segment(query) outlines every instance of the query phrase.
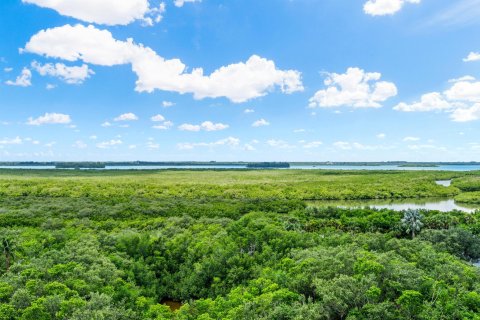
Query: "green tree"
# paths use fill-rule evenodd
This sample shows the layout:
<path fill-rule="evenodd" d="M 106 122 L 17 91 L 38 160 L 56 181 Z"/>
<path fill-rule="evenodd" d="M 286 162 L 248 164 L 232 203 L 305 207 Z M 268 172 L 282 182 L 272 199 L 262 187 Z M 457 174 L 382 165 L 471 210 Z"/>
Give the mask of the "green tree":
<path fill-rule="evenodd" d="M 415 319 L 422 309 L 423 297 L 421 293 L 417 291 L 413 290 L 405 290 L 400 297 L 396 301 L 401 308 L 405 313 L 408 319 Z"/>
<path fill-rule="evenodd" d="M 415 239 L 416 232 L 419 232 L 423 226 L 423 217 L 418 210 L 410 209 L 405 212 L 404 216 L 401 221 L 402 225 L 405 229 L 407 233 L 411 234 L 413 240 L 414 237 Z"/>

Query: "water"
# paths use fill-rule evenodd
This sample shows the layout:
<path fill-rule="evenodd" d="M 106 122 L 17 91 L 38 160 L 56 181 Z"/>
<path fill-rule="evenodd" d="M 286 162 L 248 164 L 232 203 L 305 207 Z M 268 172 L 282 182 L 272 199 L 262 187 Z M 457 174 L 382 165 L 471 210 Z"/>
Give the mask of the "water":
<path fill-rule="evenodd" d="M 357 208 L 365 208 L 367 207 L 377 209 L 388 209 L 398 211 L 413 209 L 436 210 L 442 212 L 449 212 L 455 210 L 457 210 L 468 213 L 473 213 L 477 210 L 480 210 L 480 205 L 461 204 L 457 203 L 452 199 L 424 198 L 426 199 L 413 199 L 391 200 L 365 200 L 331 201 L 315 201 L 310 203 L 311 205 L 323 207 Z"/>
<path fill-rule="evenodd" d="M 434 182 L 438 185 L 440 185 L 446 187 L 447 187 L 451 186 L 452 182 L 452 180 L 438 180 Z"/>
<path fill-rule="evenodd" d="M 369 165 L 365 166 L 343 165 L 298 165 L 292 164 L 290 168 L 283 168 L 277 170 L 391 170 L 414 171 L 466 171 L 480 171 L 480 165 L 441 165 L 434 167 L 402 167 L 395 165 Z M 247 168 L 246 164 L 241 164 L 235 165 L 183 165 L 141 166 L 120 166 L 108 165 L 104 168 L 84 169 L 81 170 L 155 170 L 178 169 L 245 169 Z M 53 166 L 0 166 L 0 169 L 29 169 L 33 170 L 54 169 L 56 168 Z"/>
<path fill-rule="evenodd" d="M 103 169 L 96 169 L 99 170 L 155 170 L 178 169 L 246 169 L 246 165 L 189 165 L 181 166 L 175 165 L 153 166 L 107 166 Z"/>
<path fill-rule="evenodd" d="M 343 165 L 291 165 L 290 169 L 311 169 L 334 170 L 390 170 L 413 171 L 473 171 L 480 170 L 480 165 L 440 165 L 433 167 L 403 167 L 396 165 L 369 165 L 365 166 Z"/>

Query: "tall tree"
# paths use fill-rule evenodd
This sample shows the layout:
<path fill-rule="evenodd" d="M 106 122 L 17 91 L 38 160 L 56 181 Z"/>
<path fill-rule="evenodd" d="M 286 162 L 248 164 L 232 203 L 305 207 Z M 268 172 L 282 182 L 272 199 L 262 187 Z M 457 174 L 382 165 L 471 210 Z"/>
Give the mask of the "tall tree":
<path fill-rule="evenodd" d="M 416 232 L 419 232 L 423 226 L 423 217 L 418 210 L 410 209 L 405 212 L 404 216 L 401 221 L 402 225 L 405 229 L 407 233 L 411 234 L 413 240 L 414 237 L 415 239 Z"/>

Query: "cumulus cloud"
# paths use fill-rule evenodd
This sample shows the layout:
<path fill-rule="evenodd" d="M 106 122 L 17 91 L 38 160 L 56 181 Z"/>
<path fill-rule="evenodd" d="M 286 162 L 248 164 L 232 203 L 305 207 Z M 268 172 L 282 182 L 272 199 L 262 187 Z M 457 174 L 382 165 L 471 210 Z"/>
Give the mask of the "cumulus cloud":
<path fill-rule="evenodd" d="M 256 127 L 269 126 L 270 124 L 267 120 L 263 119 L 260 119 L 252 123 L 252 127 Z"/>
<path fill-rule="evenodd" d="M 131 113 L 124 113 L 126 114 L 122 114 L 115 118 L 114 117 L 114 121 L 118 122 L 121 121 L 135 121 L 139 119 L 135 114 Z"/>
<path fill-rule="evenodd" d="M 480 53 L 476 52 L 470 52 L 468 56 L 462 60 L 465 62 L 467 62 L 480 61 Z"/>
<path fill-rule="evenodd" d="M 410 136 L 408 136 L 404 138 L 403 139 L 404 142 L 419 141 L 420 139 L 421 138 Z"/>
<path fill-rule="evenodd" d="M 475 80 L 475 78 L 470 76 L 466 76 L 458 79 L 453 79 L 449 81 L 453 85 L 442 93 L 436 92 L 426 94 L 421 97 L 420 101 L 409 104 L 403 102 L 394 107 L 394 110 L 408 112 L 420 112 L 433 111 L 449 113 L 452 120 L 456 122 L 466 122 L 480 119 L 480 82 Z"/>
<path fill-rule="evenodd" d="M 34 35 L 22 51 L 70 61 L 82 61 L 86 63 L 104 66 L 131 64 L 133 72 L 137 75 L 136 92 L 152 92 L 156 90 L 170 91 L 182 94 L 192 93 L 196 99 L 225 97 L 236 103 L 240 103 L 263 96 L 277 87 L 284 93 L 288 94 L 303 90 L 300 72 L 293 70 L 278 70 L 273 61 L 254 55 L 245 62 L 241 62 L 221 67 L 209 75 L 204 75 L 203 68 L 195 68 L 188 74 L 187 66 L 178 59 L 166 60 L 151 49 L 140 44 L 136 44 L 132 39 L 121 41 L 114 39 L 111 33 L 106 30 L 100 30 L 92 26 L 74 25 L 67 25 L 60 27 L 43 30 Z"/>
<path fill-rule="evenodd" d="M 80 149 L 84 149 L 88 147 L 87 144 L 86 144 L 81 140 L 77 140 L 72 146 L 75 148 Z"/>
<path fill-rule="evenodd" d="M 290 149 L 295 148 L 295 146 L 291 145 L 287 142 L 283 140 L 277 139 L 271 139 L 266 141 L 267 145 L 271 146 L 270 147 L 282 149 Z"/>
<path fill-rule="evenodd" d="M 379 139 L 385 139 L 386 138 L 386 134 L 384 133 L 380 133 L 375 136 Z"/>
<path fill-rule="evenodd" d="M 151 120 L 154 122 L 160 122 L 165 121 L 165 117 L 159 114 L 156 115 L 151 117 Z"/>
<path fill-rule="evenodd" d="M 37 118 L 34 118 L 30 117 L 27 122 L 28 125 L 33 125 L 37 126 L 47 124 L 68 124 L 72 121 L 70 116 L 66 114 L 56 113 L 45 113 L 44 115 Z"/>
<path fill-rule="evenodd" d="M 84 64 L 81 66 L 73 66 L 69 67 L 62 63 L 50 64 L 51 63 L 42 65 L 34 60 L 31 65 L 33 69 L 37 71 L 41 76 L 51 76 L 56 77 L 61 79 L 65 82 L 69 84 L 80 84 L 95 73 L 90 69 L 89 69 L 88 65 Z"/>
<path fill-rule="evenodd" d="M 392 97 L 397 95 L 397 88 L 394 83 L 383 81 L 379 81 L 381 77 L 381 73 L 369 73 L 359 68 L 348 68 L 346 74 L 328 73 L 324 83 L 328 88 L 316 92 L 314 96 L 308 101 L 311 108 L 319 107 L 324 108 L 347 106 L 355 108 L 366 108 L 370 107 L 377 108 L 382 106 L 381 103 Z"/>
<path fill-rule="evenodd" d="M 96 144 L 97 148 L 104 149 L 105 149 L 117 146 L 122 144 L 124 143 L 120 140 L 118 139 L 111 139 L 113 140 L 104 141 Z"/>
<path fill-rule="evenodd" d="M 444 92 L 445 96 L 450 100 L 457 100 L 473 102 L 480 102 L 480 82 L 466 81 L 460 81 L 455 83 L 454 83 L 452 87 Z"/>
<path fill-rule="evenodd" d="M 219 123 L 214 123 L 210 121 L 206 121 L 198 125 L 188 124 L 183 124 L 179 126 L 179 130 L 186 131 L 190 131 L 197 132 L 202 130 L 205 131 L 217 131 L 224 130 L 230 127 L 228 126 L 230 125 Z"/>
<path fill-rule="evenodd" d="M 0 140 L 0 145 L 15 145 L 22 144 L 22 139 L 18 136 L 14 138 L 4 138 Z"/>
<path fill-rule="evenodd" d="M 149 0 L 124 0 L 120 1 L 116 0 L 22 0 L 23 3 L 33 4 L 45 8 L 53 9 L 62 15 L 75 18 L 86 22 L 109 25 L 126 25 L 136 20 L 141 20 L 150 25 L 154 21 L 160 22 L 162 13 L 165 11 L 165 5 L 163 2 L 159 8 L 150 8 L 149 4 Z"/>
<path fill-rule="evenodd" d="M 419 151 L 422 150 L 432 150 L 443 151 L 447 151 L 447 148 L 430 144 L 424 144 L 420 145 L 418 144 L 416 145 L 410 145 L 407 147 L 411 150 Z"/>
<path fill-rule="evenodd" d="M 471 121 L 478 120 L 480 119 L 480 103 L 477 103 L 470 107 L 466 108 L 459 108 L 454 110 L 451 115 L 451 119 L 456 122 L 467 122 Z"/>
<path fill-rule="evenodd" d="M 309 149 L 316 148 L 320 147 L 323 143 L 322 141 L 312 141 L 310 142 L 304 142 L 303 144 L 303 148 Z"/>
<path fill-rule="evenodd" d="M 408 3 L 419 4 L 421 0 L 368 0 L 364 5 L 364 12 L 369 15 L 375 16 L 392 15 L 396 13 L 401 10 L 404 4 Z"/>
<path fill-rule="evenodd" d="M 388 147 L 380 145 L 365 145 L 361 143 L 357 142 L 352 142 L 338 141 L 333 143 L 333 146 L 338 149 L 343 150 L 353 150 L 368 151 L 383 150 L 387 150 L 393 148 L 392 146 Z"/>
<path fill-rule="evenodd" d="M 170 129 L 174 125 L 172 121 L 164 121 L 163 123 L 158 125 L 154 125 L 153 128 L 159 130 L 166 130 Z"/>
<path fill-rule="evenodd" d="M 166 108 L 171 107 L 175 105 L 176 104 L 170 101 L 163 101 L 162 104 L 163 107 Z"/>
<path fill-rule="evenodd" d="M 461 78 L 456 78 L 448 80 L 449 83 L 453 83 L 465 81 L 474 81 L 476 80 L 475 77 L 468 75 L 467 76 L 459 77 Z"/>
<path fill-rule="evenodd" d="M 252 109 L 248 109 L 248 108 L 244 110 L 244 113 L 249 114 L 249 113 L 253 113 L 256 112 Z"/>
<path fill-rule="evenodd" d="M 445 99 L 441 93 L 435 92 L 422 95 L 420 101 L 410 104 L 404 103 L 400 103 L 394 107 L 394 110 L 406 112 L 422 112 L 431 111 L 448 110 L 452 108 L 452 105 L 447 101 Z"/>
<path fill-rule="evenodd" d="M 187 3 L 201 2 L 201 0 L 174 0 L 174 5 L 177 7 L 183 7 L 184 4 Z"/>
<path fill-rule="evenodd" d="M 223 139 L 213 142 L 208 143 L 204 142 L 196 143 L 181 143 L 177 145 L 177 148 L 181 150 L 190 150 L 199 147 L 208 147 L 210 148 L 217 147 L 221 146 L 236 147 L 240 144 L 240 139 L 232 137 L 228 137 L 228 138 Z"/>
<path fill-rule="evenodd" d="M 13 81 L 9 80 L 5 82 L 7 85 L 14 86 L 26 87 L 31 86 L 31 81 L 32 75 L 31 71 L 27 68 L 23 68 L 22 72 L 21 73 L 16 79 L 17 80 Z"/>

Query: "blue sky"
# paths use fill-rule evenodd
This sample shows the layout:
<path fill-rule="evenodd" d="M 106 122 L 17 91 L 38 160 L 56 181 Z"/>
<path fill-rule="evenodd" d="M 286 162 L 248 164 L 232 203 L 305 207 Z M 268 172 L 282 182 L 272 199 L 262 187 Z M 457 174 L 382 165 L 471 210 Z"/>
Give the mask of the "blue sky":
<path fill-rule="evenodd" d="M 120 4 L 115 0 L 3 0 L 0 4 L 0 161 L 94 160 L 303 161 L 480 161 L 480 62 L 480 0 L 264 0 L 188 0 L 124 0 Z"/>

